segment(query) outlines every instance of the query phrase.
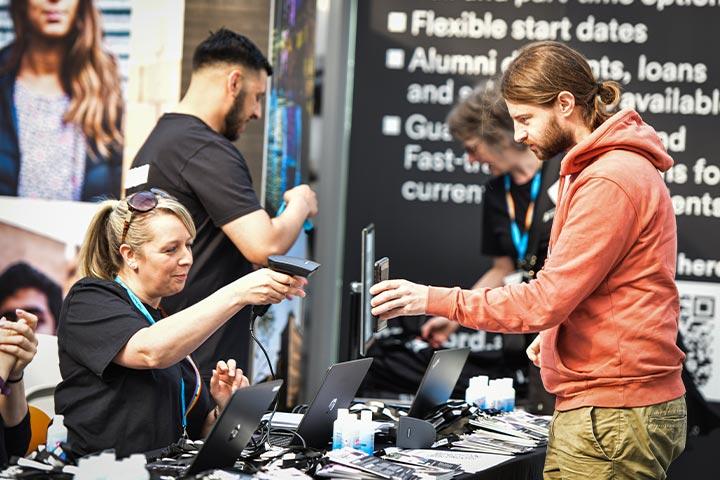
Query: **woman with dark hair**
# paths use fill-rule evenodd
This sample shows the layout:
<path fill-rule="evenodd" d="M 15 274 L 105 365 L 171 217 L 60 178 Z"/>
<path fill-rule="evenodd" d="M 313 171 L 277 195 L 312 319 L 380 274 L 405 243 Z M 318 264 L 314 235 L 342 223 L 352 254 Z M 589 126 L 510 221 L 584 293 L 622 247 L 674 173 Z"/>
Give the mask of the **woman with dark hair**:
<path fill-rule="evenodd" d="M 103 50 L 99 13 L 91 0 L 11 0 L 9 7 L 15 35 L 14 42 L 0 51 L 0 194 L 4 195 L 63 200 L 90 201 L 110 196 L 120 197 L 122 154 L 121 116 L 123 111 L 120 76 L 114 58 Z"/>
<path fill-rule="evenodd" d="M 13 264 L 0 274 L 0 314 L 12 321 L 16 320 L 15 310 L 19 309 L 37 316 L 37 326 L 34 330 L 38 333 L 55 335 L 62 302 L 62 292 L 60 286 L 42 272 L 25 262 L 21 261 Z"/>

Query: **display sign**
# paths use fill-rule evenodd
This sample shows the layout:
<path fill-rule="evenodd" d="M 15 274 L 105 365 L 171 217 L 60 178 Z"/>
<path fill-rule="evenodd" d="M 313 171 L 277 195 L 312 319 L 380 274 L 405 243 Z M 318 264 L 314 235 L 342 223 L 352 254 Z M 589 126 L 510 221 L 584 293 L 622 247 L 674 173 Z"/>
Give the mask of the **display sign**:
<path fill-rule="evenodd" d="M 683 302 L 681 329 L 695 361 L 686 365 L 696 373 L 699 387 L 711 400 L 720 400 L 720 331 L 718 313 L 720 294 L 720 256 L 718 247 L 720 207 L 720 137 L 716 134 L 720 107 L 720 58 L 712 52 L 720 7 L 717 2 L 664 0 L 366 0 L 358 2 L 345 250 L 345 285 L 360 278 L 360 231 L 366 223 L 376 224 L 378 255 L 392 258 L 394 276 L 428 284 L 469 287 L 489 268 L 491 259 L 480 256 L 482 200 L 487 174 L 467 162 L 461 145 L 451 139 L 445 120 L 452 106 L 479 82 L 498 77 L 519 48 L 532 41 L 556 39 L 583 52 L 599 79 L 619 81 L 623 89 L 621 107 L 633 108 L 658 132 L 676 165 L 663 175 L 672 197 L 679 229 L 677 275 Z"/>

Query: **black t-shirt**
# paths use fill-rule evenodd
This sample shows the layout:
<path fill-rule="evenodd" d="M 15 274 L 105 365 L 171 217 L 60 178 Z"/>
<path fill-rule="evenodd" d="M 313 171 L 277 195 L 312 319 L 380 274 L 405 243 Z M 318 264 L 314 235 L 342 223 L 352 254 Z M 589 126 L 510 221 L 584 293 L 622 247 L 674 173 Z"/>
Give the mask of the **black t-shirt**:
<path fill-rule="evenodd" d="M 148 164 L 147 181 L 129 189 L 129 193 L 154 187 L 162 189 L 173 195 L 190 211 L 197 229 L 193 250 L 194 262 L 183 291 L 162 301 L 162 307 L 172 314 L 198 302 L 225 285 L 252 271 L 253 267 L 221 229 L 223 225 L 261 208 L 252 184 L 252 180 L 246 161 L 234 145 L 198 118 L 190 115 L 170 113 L 162 116 L 133 161 L 133 173 L 143 177 L 143 166 Z M 194 354 L 204 378 L 208 380 L 217 361 L 235 358 L 240 368 L 247 369 L 248 359 L 250 310 L 246 307 L 215 332 Z"/>
<path fill-rule="evenodd" d="M 10 456 L 24 456 L 27 450 L 31 437 L 31 433 L 30 416 L 28 412 L 21 422 L 17 425 L 12 427 L 5 427 L 2 417 L 0 417 L 0 466 L 7 464 Z"/>
<path fill-rule="evenodd" d="M 367 354 L 375 359 L 361 389 L 361 394 L 365 396 L 388 396 L 398 393 L 415 393 L 434 350 L 420 338 L 420 327 L 426 318 L 404 317 L 391 320 L 387 329 L 379 334 Z M 491 378 L 514 377 L 518 396 L 523 397 L 526 393 L 526 379 L 529 363 L 524 350 L 530 338 L 520 335 L 509 335 L 472 329 L 462 326 L 452 334 L 442 348 L 454 348 L 471 347 L 471 353 L 453 393 L 453 398 L 463 398 L 470 378 L 477 375 L 487 375 Z M 509 256 L 516 262 L 517 254 L 511 237 L 503 177 L 499 176 L 489 180 L 483 198 L 483 232 L 481 253 L 492 256 Z M 561 155 L 543 163 L 540 188 L 536 202 L 528 245 L 528 256 L 537 255 L 536 264 L 540 268 L 546 258 L 555 206 L 550 190 L 556 191 Z M 510 185 L 521 232 L 524 232 L 524 221 L 530 200 L 531 181 L 524 185 Z M 530 252 L 535 244 L 537 250 Z"/>
<path fill-rule="evenodd" d="M 64 422 L 68 430 L 68 441 L 73 451 L 83 455 L 113 447 L 119 457 L 163 448 L 178 440 L 182 434 L 181 379 L 185 382 L 185 405 L 191 398 L 196 384 L 194 371 L 186 359 L 166 369 L 130 369 L 113 363 L 114 358 L 136 332 L 149 325 L 148 320 L 133 304 L 126 290 L 115 282 L 89 278 L 84 278 L 77 282 L 68 293 L 61 312 L 58 331 L 59 362 L 62 379 L 55 392 L 55 411 L 64 415 Z M 204 422 L 213 405 L 204 383 L 199 400 L 188 416 L 188 436 L 201 439 Z M 162 320 L 161 312 L 145 305 L 156 321 Z"/>

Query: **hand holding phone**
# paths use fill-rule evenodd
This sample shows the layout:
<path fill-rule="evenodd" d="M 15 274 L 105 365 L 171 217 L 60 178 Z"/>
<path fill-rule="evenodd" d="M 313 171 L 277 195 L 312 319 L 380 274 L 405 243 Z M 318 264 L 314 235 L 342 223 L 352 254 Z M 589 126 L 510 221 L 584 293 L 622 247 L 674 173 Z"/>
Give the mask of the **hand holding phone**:
<path fill-rule="evenodd" d="M 373 284 L 389 279 L 389 269 L 390 261 L 388 257 L 383 257 L 375 262 L 374 267 L 374 279 Z M 381 320 L 374 316 L 373 317 L 375 320 L 375 331 L 377 332 L 382 330 L 387 327 L 387 320 Z"/>

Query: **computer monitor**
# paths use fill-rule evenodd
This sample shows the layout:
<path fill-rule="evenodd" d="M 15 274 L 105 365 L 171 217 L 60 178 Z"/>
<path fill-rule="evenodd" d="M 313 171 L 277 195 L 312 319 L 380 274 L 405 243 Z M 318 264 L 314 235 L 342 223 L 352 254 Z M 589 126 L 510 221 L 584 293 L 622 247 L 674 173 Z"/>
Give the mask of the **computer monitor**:
<path fill-rule="evenodd" d="M 375 329 L 375 319 L 371 313 L 371 301 L 372 297 L 369 291 L 374 281 L 375 245 L 375 227 L 372 222 L 362 229 L 361 238 L 361 272 L 360 297 L 359 348 L 359 352 L 361 356 L 365 356 L 368 349 L 373 342 Z"/>

